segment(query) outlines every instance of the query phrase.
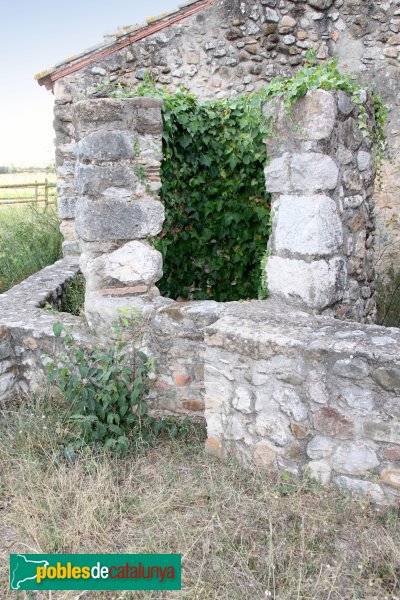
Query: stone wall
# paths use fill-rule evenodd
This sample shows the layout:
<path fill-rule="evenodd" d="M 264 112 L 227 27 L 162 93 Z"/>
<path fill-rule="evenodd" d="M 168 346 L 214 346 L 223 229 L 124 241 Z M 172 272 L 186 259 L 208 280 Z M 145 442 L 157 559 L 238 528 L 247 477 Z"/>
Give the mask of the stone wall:
<path fill-rule="evenodd" d="M 369 1 L 361 0 L 310 0 L 306 2 L 290 0 L 258 0 L 251 2 L 236 0 L 218 0 L 202 11 L 109 56 L 57 81 L 54 86 L 55 104 L 56 158 L 58 171 L 60 212 L 63 219 L 74 219 L 76 195 L 74 187 L 74 159 L 72 147 L 74 137 L 71 109 L 73 103 L 92 94 L 101 94 L 98 87 L 118 84 L 136 86 L 142 82 L 146 72 L 150 72 L 156 81 L 173 90 L 182 85 L 202 97 L 216 98 L 254 91 L 278 75 L 287 76 L 300 66 L 308 48 L 315 49 L 320 60 L 338 53 L 342 69 L 358 73 L 366 84 L 381 93 L 390 110 L 387 133 L 396 162 L 384 166 L 384 189 L 374 192 L 378 210 L 378 226 L 379 238 L 377 246 L 378 268 L 400 259 L 399 177 L 398 162 L 400 142 L 400 51 L 400 7 L 396 0 Z M 77 252 L 72 228 L 67 229 L 65 252 Z M 119 33 L 118 40 L 129 34 L 127 30 Z"/>
<path fill-rule="evenodd" d="M 394 502 L 400 495 L 400 330 L 339 321 L 330 317 L 313 316 L 275 300 L 220 304 L 213 302 L 180 303 L 156 298 L 143 306 L 148 328 L 148 350 L 157 360 L 158 381 L 150 399 L 155 414 L 191 415 L 195 418 L 206 417 L 208 432 L 207 451 L 222 457 L 232 453 L 247 467 L 284 470 L 300 475 L 305 472 L 325 483 L 331 481 L 348 490 L 370 495 L 377 502 Z M 38 273 L 0 297 L 0 402 L 12 401 L 16 396 L 45 391 L 47 385 L 46 358 L 61 350 L 61 340 L 54 338 L 52 327 L 57 320 L 72 328 L 77 343 L 92 343 L 83 319 L 62 313 L 54 313 L 44 309 L 45 304 L 55 302 L 77 271 L 76 262 L 65 259 Z"/>
<path fill-rule="evenodd" d="M 19 396 L 38 392 L 43 393 L 47 385 L 45 362 L 46 356 L 53 356 L 55 351 L 60 348 L 59 343 L 53 336 L 53 325 L 58 321 L 74 327 L 76 339 L 86 339 L 85 327 L 82 319 L 67 314 L 43 309 L 47 306 L 57 305 L 72 278 L 77 274 L 79 268 L 75 259 L 67 258 L 46 268 L 17 285 L 7 292 L 0 295 L 0 404 L 14 400 Z"/>
<path fill-rule="evenodd" d="M 400 330 L 345 323 L 325 317 L 312 317 L 306 313 L 285 307 L 279 302 L 269 300 L 265 303 L 230 306 L 221 318 L 205 330 L 205 413 L 209 438 L 206 445 L 208 451 L 221 457 L 234 453 L 246 466 L 285 470 L 299 475 L 306 472 L 323 483 L 331 481 L 349 490 L 369 494 L 379 502 L 393 502 L 400 494 Z"/>
<path fill-rule="evenodd" d="M 359 128 L 357 110 L 343 92 L 335 93 L 319 90 L 309 93 L 294 104 L 292 116 L 284 110 L 282 101 L 271 101 L 264 109 L 265 116 L 272 119 L 273 138 L 267 139 L 268 154 L 272 159 L 265 170 L 267 189 L 272 192 L 273 227 L 269 246 L 270 254 L 267 263 L 268 288 L 271 294 L 279 295 L 288 302 L 304 306 L 316 312 L 361 322 L 374 322 L 376 314 L 375 297 L 374 247 L 375 233 L 373 190 L 375 175 L 369 141 L 362 136 Z"/>

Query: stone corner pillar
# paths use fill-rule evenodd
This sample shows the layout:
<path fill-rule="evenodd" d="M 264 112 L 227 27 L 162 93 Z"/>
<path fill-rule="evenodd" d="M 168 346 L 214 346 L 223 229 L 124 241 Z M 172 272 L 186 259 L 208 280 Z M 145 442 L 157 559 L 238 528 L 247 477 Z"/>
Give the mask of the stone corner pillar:
<path fill-rule="evenodd" d="M 290 115 L 284 110 L 282 101 L 272 101 L 264 106 L 264 115 L 272 117 L 273 136 L 267 140 L 267 150 L 272 159 L 265 169 L 266 188 L 272 195 L 273 224 L 266 270 L 270 294 L 281 298 L 286 302 L 318 314 L 328 314 L 338 318 L 364 322 L 373 322 L 376 315 L 374 269 L 374 240 L 373 195 L 375 174 L 369 140 L 362 136 L 358 125 L 357 110 L 345 93 L 315 90 L 296 102 Z"/>
<path fill-rule="evenodd" d="M 89 324 L 97 330 L 109 329 L 120 308 L 128 306 L 138 306 L 141 310 L 160 294 L 154 284 L 162 277 L 162 255 L 151 245 L 152 238 L 160 233 L 164 219 L 164 208 L 158 197 L 160 186 L 160 168 L 162 157 L 162 101 L 151 98 L 133 98 L 129 99 L 93 99 L 75 103 L 73 112 L 75 135 L 75 188 L 77 195 L 75 218 L 75 227 L 81 250 L 80 267 L 86 281 L 85 313 Z"/>
<path fill-rule="evenodd" d="M 74 152 L 75 136 L 73 118 L 73 98 L 75 94 L 73 85 L 63 80 L 54 83 L 54 117 L 55 143 L 56 147 L 55 154 L 55 160 L 57 175 L 57 198 L 58 214 L 61 222 L 60 231 L 63 237 L 62 251 L 64 256 L 80 256 L 79 243 L 75 228 L 75 217 L 76 199 L 74 174 L 75 170 L 75 156 Z"/>

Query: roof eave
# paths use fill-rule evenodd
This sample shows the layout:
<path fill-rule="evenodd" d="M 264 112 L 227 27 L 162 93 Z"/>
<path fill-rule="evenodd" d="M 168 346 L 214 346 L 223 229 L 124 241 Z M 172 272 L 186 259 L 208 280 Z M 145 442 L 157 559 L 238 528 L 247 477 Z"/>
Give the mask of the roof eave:
<path fill-rule="evenodd" d="M 55 82 L 60 79 L 96 62 L 120 50 L 129 45 L 156 33 L 194 14 L 215 3 L 218 0 L 190 0 L 182 5 L 177 9 L 156 17 L 147 19 L 147 25 L 142 28 L 131 31 L 119 37 L 113 42 L 101 45 L 83 53 L 75 56 L 60 64 L 36 75 L 35 78 L 41 86 L 45 86 L 47 90 L 52 90 Z"/>

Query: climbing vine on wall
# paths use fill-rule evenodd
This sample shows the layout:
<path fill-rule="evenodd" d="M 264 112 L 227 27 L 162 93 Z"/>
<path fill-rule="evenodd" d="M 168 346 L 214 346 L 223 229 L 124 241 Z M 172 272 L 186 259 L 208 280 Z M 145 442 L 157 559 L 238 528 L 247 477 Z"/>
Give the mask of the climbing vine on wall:
<path fill-rule="evenodd" d="M 171 95 L 148 78 L 139 88 L 129 91 L 120 87 L 107 94 L 118 97 L 144 95 L 162 97 L 164 118 L 162 180 L 161 196 L 166 209 L 166 219 L 162 234 L 154 241 L 164 258 L 164 279 L 157 284 L 163 295 L 195 299 L 235 300 L 265 295 L 264 259 L 270 228 L 270 214 L 269 197 L 265 190 L 263 170 L 266 162 L 266 152 L 263 140 L 271 131 L 273 124 L 262 116 L 262 104 L 274 97 L 281 97 L 289 114 L 296 99 L 315 89 L 341 90 L 348 94 L 358 109 L 358 123 L 363 136 L 370 139 L 380 182 L 380 166 L 389 153 L 384 132 L 384 127 L 387 111 L 378 95 L 372 92 L 367 93 L 355 78 L 340 72 L 336 57 L 318 64 L 314 53 L 308 52 L 304 65 L 291 79 L 277 78 L 256 93 L 229 99 L 201 102 L 193 95 L 183 91 Z"/>
<path fill-rule="evenodd" d="M 270 216 L 269 197 L 265 191 L 264 170 L 266 159 L 266 150 L 263 141 L 266 129 L 260 126 L 259 110 L 242 99 L 200 103 L 194 96 L 184 93 L 164 97 L 164 159 L 162 165 L 162 199 L 166 209 L 166 219 L 163 231 L 156 244 L 164 255 L 164 278 L 159 284 L 161 292 L 167 296 L 200 299 L 212 298 L 219 301 L 258 297 L 261 273 L 261 258 L 266 249 L 270 228 Z"/>

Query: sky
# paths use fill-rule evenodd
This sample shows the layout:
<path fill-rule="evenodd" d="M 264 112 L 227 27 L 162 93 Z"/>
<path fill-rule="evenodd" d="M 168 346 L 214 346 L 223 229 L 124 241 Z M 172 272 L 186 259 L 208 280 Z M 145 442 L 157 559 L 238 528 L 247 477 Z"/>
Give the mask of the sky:
<path fill-rule="evenodd" d="M 0 23 L 1 27 L 0 44 L 0 166 L 13 164 L 17 166 L 41 166 L 54 161 L 53 130 L 53 95 L 34 80 L 34 74 L 41 72 L 66 58 L 102 41 L 103 35 L 115 32 L 118 27 L 143 22 L 148 16 L 154 16 L 175 8 L 182 0 L 145 0 L 140 2 L 133 0 L 70 0 L 58 3 L 53 0 L 0 0 Z"/>

